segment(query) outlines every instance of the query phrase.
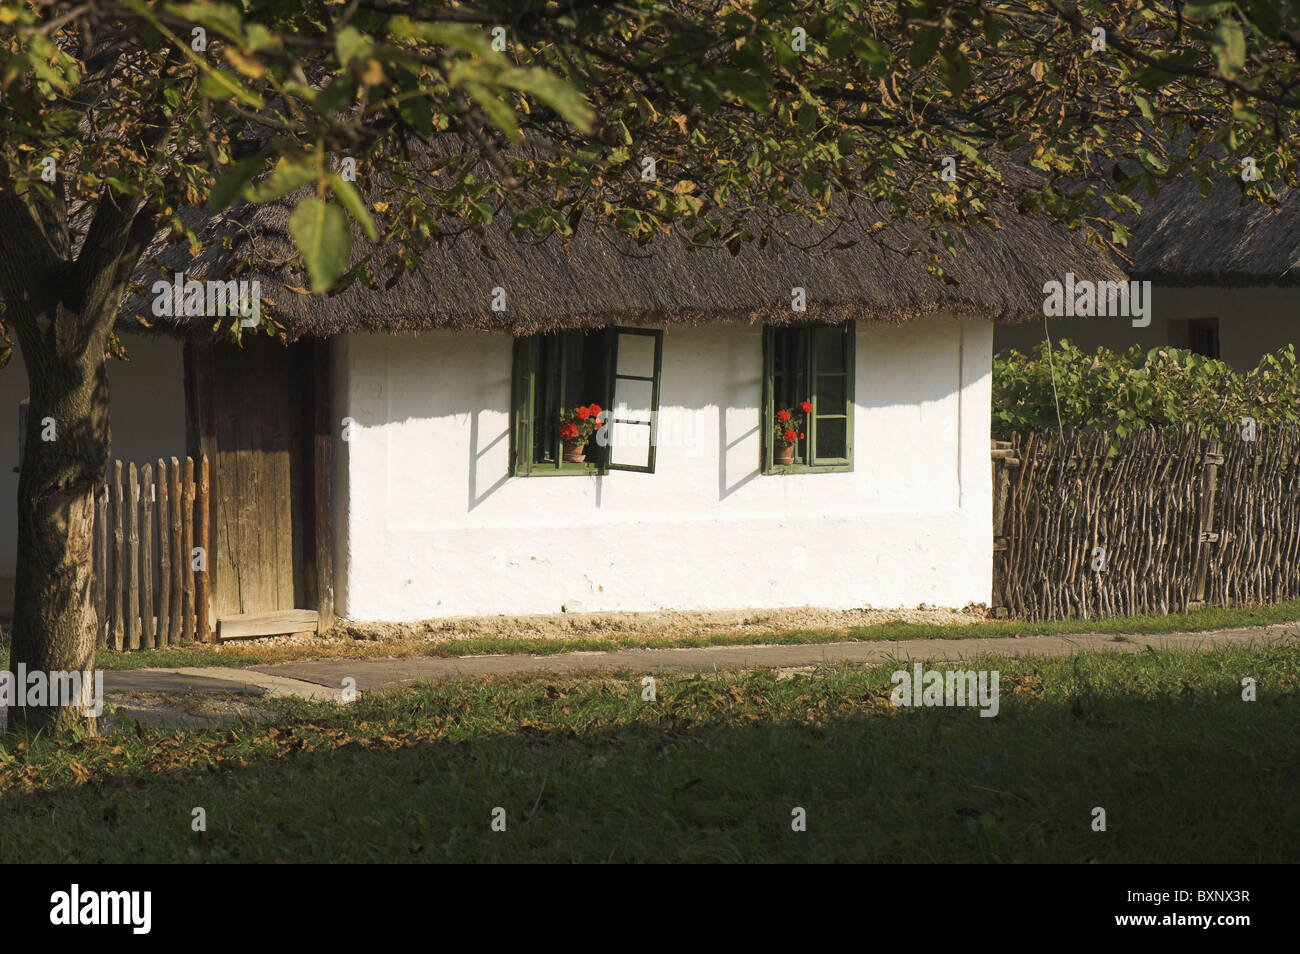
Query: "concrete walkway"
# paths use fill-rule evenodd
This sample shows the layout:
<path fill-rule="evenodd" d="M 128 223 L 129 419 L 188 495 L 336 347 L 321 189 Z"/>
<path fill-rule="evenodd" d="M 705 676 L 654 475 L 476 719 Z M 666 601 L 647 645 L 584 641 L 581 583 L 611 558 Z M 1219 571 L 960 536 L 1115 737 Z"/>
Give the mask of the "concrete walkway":
<path fill-rule="evenodd" d="M 501 674 L 561 674 L 588 671 L 672 672 L 685 673 L 731 668 L 795 668 L 835 662 L 882 663 L 913 661 L 958 661 L 980 656 L 1042 657 L 1067 656 L 1082 652 L 1134 652 L 1146 649 L 1207 649 L 1224 645 L 1263 646 L 1300 643 L 1300 622 L 1268 626 L 1206 632 L 1142 636 L 1089 635 L 845 642 L 811 645 L 762 645 L 576 652 L 541 656 L 518 655 L 310 661 L 240 669 L 216 667 L 113 671 L 105 673 L 106 692 L 238 692 L 272 696 L 292 695 L 310 699 L 338 699 L 345 678 L 352 678 L 358 691 L 365 692 L 417 681 L 437 681 Z"/>

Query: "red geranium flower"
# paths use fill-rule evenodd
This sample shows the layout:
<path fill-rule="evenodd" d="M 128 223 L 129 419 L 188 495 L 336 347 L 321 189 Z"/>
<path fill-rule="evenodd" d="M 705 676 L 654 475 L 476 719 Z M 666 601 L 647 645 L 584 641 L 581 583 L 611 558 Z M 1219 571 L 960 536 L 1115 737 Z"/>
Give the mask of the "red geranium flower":
<path fill-rule="evenodd" d="M 807 401 L 803 401 L 800 405 L 801 410 L 805 413 L 810 413 L 812 409 L 811 402 Z"/>
<path fill-rule="evenodd" d="M 591 415 L 590 410 L 586 407 L 577 407 L 576 413 L 578 418 L 584 420 L 588 419 Z"/>
<path fill-rule="evenodd" d="M 787 443 L 794 443 L 798 436 L 794 430 L 790 429 L 785 429 L 783 436 Z"/>
<path fill-rule="evenodd" d="M 579 430 L 577 426 L 571 423 L 560 426 L 559 435 L 563 441 L 570 441 L 578 436 Z"/>
<path fill-rule="evenodd" d="M 782 423 L 788 422 L 790 420 L 791 416 L 789 412 L 785 410 L 781 410 L 777 412 L 777 420 Z"/>
<path fill-rule="evenodd" d="M 805 439 L 805 434 L 801 432 L 799 435 L 799 440 Z"/>
<path fill-rule="evenodd" d="M 593 403 L 588 408 L 589 412 L 592 416 L 599 417 L 602 412 L 602 408 L 598 405 Z"/>

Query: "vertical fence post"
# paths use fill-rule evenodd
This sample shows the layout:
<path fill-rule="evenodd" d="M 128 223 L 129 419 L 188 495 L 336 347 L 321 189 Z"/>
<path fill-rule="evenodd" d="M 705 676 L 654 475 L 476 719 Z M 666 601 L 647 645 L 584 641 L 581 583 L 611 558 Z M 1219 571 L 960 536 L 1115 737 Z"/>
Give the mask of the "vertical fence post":
<path fill-rule="evenodd" d="M 109 549 L 108 544 L 108 501 L 109 489 L 107 478 L 96 496 L 93 562 L 94 566 L 94 580 L 93 589 L 97 622 L 98 626 L 96 640 L 97 648 L 104 649 L 108 646 L 109 621 L 108 610 Z"/>
<path fill-rule="evenodd" d="M 152 465 L 146 462 L 141 469 L 140 497 L 141 501 L 141 517 L 140 580 L 142 628 L 142 648 L 156 648 L 153 585 L 154 566 L 152 545 L 153 537 L 154 483 Z"/>
<path fill-rule="evenodd" d="M 1214 531 L 1214 506 L 1216 498 L 1218 467 L 1225 460 L 1220 452 L 1220 442 L 1210 438 L 1206 443 L 1202 467 L 1202 473 L 1197 554 L 1189 609 L 1199 609 L 1205 605 L 1209 564 L 1212 544 L 1218 542 L 1219 534 Z"/>
<path fill-rule="evenodd" d="M 169 632 L 169 618 L 172 570 L 171 549 L 169 545 L 171 518 L 168 471 L 165 461 L 161 458 L 156 461 L 156 471 L 158 540 L 159 548 L 158 610 L 156 636 L 159 647 L 165 647 L 171 642 Z"/>
<path fill-rule="evenodd" d="M 127 468 L 128 479 L 125 494 L 126 514 L 125 525 L 126 540 L 125 575 L 125 648 L 132 650 L 140 649 L 139 562 L 139 485 L 137 468 L 134 463 L 128 463 Z"/>
<path fill-rule="evenodd" d="M 123 572 L 123 513 L 122 462 L 118 460 L 113 462 L 112 473 L 111 499 L 112 509 L 111 515 L 112 533 L 112 567 L 109 622 L 110 626 L 109 641 L 111 647 L 118 650 L 123 650 L 123 591 L 124 587 Z"/>
<path fill-rule="evenodd" d="M 194 641 L 195 633 L 193 550 L 194 504 L 195 496 L 194 463 L 192 458 L 186 456 L 184 464 L 182 496 L 183 504 L 182 537 L 182 563 L 181 567 L 182 591 L 182 642 L 187 643 Z"/>
<path fill-rule="evenodd" d="M 195 610 L 197 618 L 196 636 L 199 642 L 204 643 L 211 641 L 209 602 L 209 569 L 212 556 L 209 547 L 209 461 L 207 455 L 201 455 L 199 461 L 194 513 L 195 531 L 195 545 L 200 549 L 203 561 L 202 569 L 195 574 Z"/>
<path fill-rule="evenodd" d="M 1013 442 L 993 441 L 992 445 L 993 537 L 992 591 L 989 610 L 994 618 L 1006 618 L 1008 614 L 1005 598 L 1005 567 L 1009 546 L 1006 517 L 1010 488 L 1009 468 L 1020 465 Z"/>
<path fill-rule="evenodd" d="M 96 616 L 96 643 L 99 648 L 126 650 L 158 648 L 197 640 L 211 641 L 210 528 L 209 524 L 210 468 L 208 457 L 201 456 L 197 465 L 187 456 L 183 465 L 175 458 L 142 464 L 112 460 L 102 487 L 95 496 L 91 553 L 91 598 Z M 202 552 L 201 569 L 195 569 L 195 550 Z"/>
<path fill-rule="evenodd" d="M 176 457 L 171 457 L 169 468 L 169 495 L 171 499 L 171 525 L 170 529 L 172 558 L 171 593 L 168 644 L 173 645 L 179 644 L 181 640 L 182 580 L 184 575 L 184 567 L 188 565 L 188 558 L 182 549 L 183 544 L 182 529 L 183 499 L 180 465 Z"/>

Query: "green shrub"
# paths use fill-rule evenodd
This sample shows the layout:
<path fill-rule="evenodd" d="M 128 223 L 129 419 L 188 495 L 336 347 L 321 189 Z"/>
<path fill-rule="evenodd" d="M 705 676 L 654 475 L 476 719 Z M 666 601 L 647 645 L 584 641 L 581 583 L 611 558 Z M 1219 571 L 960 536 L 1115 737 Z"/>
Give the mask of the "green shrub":
<path fill-rule="evenodd" d="M 1066 427 L 1103 429 L 1126 435 L 1147 426 L 1194 424 L 1219 437 L 1225 424 L 1231 426 L 1248 416 L 1262 427 L 1300 424 L 1300 368 L 1293 345 L 1263 357 L 1257 367 L 1243 374 L 1220 361 L 1175 348 L 1157 348 L 1144 353 L 1139 345 L 1120 354 L 1101 347 L 1095 355 L 1081 350 L 1067 339 L 1056 343 L 1049 358 L 1045 341 L 1027 355 L 1011 349 L 994 358 L 992 425 L 994 438 L 1006 440 L 1014 433 L 1057 427 L 1058 419 L 1053 387 L 1053 367 L 1061 421 Z"/>

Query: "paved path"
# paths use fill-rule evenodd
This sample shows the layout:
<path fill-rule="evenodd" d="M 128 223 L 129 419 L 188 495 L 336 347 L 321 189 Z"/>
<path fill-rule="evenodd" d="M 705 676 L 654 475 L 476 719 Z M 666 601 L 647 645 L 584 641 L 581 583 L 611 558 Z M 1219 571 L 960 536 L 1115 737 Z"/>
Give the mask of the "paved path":
<path fill-rule="evenodd" d="M 435 681 L 498 674 L 541 673 L 572 673 L 581 671 L 696 672 L 727 668 L 793 668 L 838 662 L 881 663 L 916 660 L 955 661 L 986 655 L 1011 656 L 1067 656 L 1080 652 L 1135 652 L 1149 646 L 1156 648 L 1206 649 L 1223 645 L 1262 646 L 1300 642 L 1300 623 L 1207 632 L 1126 637 L 1121 641 L 1110 635 L 1090 635 L 842 642 L 811 645 L 760 645 L 577 652 L 541 656 L 521 655 L 310 661 L 240 669 L 213 667 L 106 672 L 105 691 L 177 692 L 196 691 L 246 692 L 273 696 L 292 695 L 314 699 L 338 698 L 345 677 L 354 678 L 357 690 L 364 692 L 415 681 Z"/>
<path fill-rule="evenodd" d="M 181 694 L 191 692 L 230 692 L 274 697 L 285 696 L 297 696 L 309 699 L 329 699 L 338 695 L 317 682 L 300 680 L 255 670 L 223 667 L 190 667 L 174 669 L 155 668 L 132 670 L 105 670 L 104 692 L 149 692 Z"/>

